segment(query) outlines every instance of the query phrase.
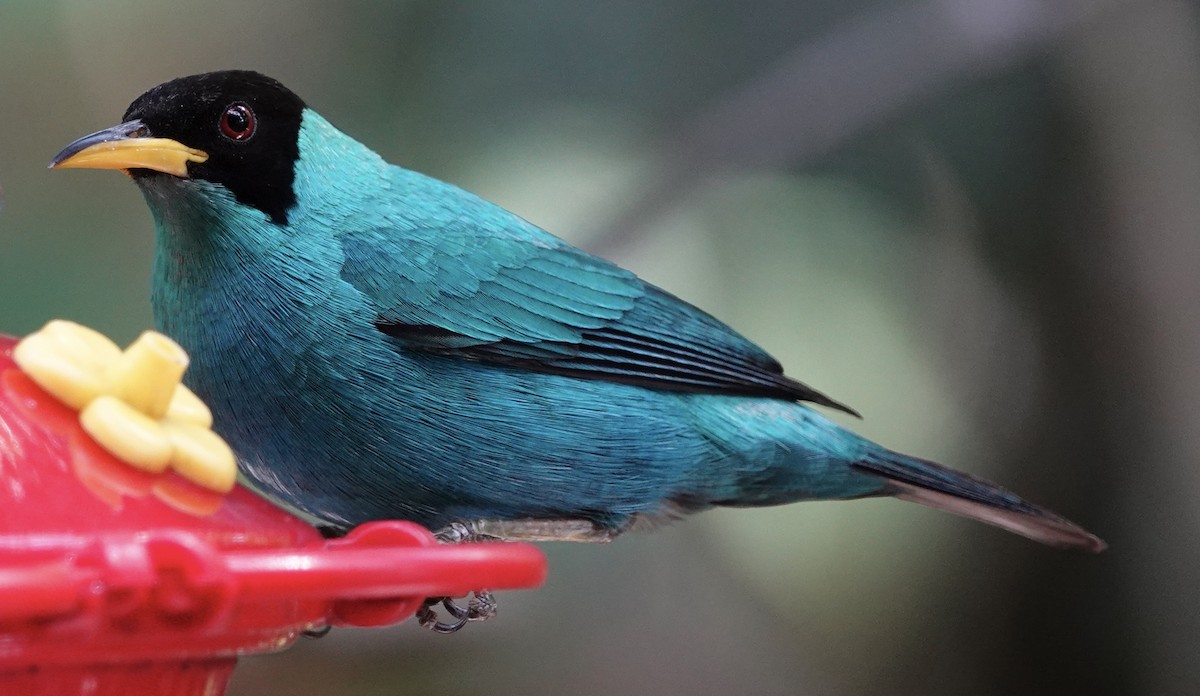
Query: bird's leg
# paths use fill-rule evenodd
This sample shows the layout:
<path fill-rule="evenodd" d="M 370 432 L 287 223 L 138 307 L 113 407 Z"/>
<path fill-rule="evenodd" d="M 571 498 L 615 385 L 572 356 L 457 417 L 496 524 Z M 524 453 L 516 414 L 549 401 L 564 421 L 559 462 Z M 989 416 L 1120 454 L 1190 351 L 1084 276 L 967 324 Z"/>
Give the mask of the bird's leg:
<path fill-rule="evenodd" d="M 443 543 L 453 544 L 457 543 L 519 541 L 527 542 L 564 541 L 591 543 L 608 543 L 623 530 L 602 527 L 588 520 L 574 519 L 521 519 L 517 520 L 480 520 L 452 523 L 434 533 L 436 538 Z M 497 615 L 497 605 L 494 597 L 488 590 L 474 591 L 465 609 L 449 597 L 428 597 L 417 614 L 419 624 L 436 632 L 446 634 L 457 632 L 469 622 L 486 620 Z M 440 604 L 453 617 L 454 621 L 444 622 L 439 619 L 435 607 Z"/>

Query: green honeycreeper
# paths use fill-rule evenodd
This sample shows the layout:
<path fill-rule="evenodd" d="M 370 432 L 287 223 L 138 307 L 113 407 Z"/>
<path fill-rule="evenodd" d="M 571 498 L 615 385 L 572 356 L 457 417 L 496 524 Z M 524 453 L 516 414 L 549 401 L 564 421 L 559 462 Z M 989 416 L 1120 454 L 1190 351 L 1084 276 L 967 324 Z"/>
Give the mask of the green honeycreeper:
<path fill-rule="evenodd" d="M 701 310 L 455 186 L 391 164 L 335 128 L 279 82 L 252 71 L 221 71 L 176 79 L 149 90 L 131 104 L 119 125 L 79 139 L 54 158 L 52 166 L 125 169 L 143 192 L 158 234 L 151 300 L 157 325 L 193 356 L 186 383 L 213 408 L 217 429 L 236 450 L 245 479 L 264 493 L 338 531 L 373 519 L 396 518 L 510 538 L 605 540 L 635 526 L 716 506 L 767 506 L 797 501 L 889 495 L 972 517 L 1054 546 L 1100 551 L 1104 542 L 1072 523 L 985 481 L 881 447 L 832 422 L 801 402 L 854 412 L 783 374 L 780 364 L 753 343 Z"/>

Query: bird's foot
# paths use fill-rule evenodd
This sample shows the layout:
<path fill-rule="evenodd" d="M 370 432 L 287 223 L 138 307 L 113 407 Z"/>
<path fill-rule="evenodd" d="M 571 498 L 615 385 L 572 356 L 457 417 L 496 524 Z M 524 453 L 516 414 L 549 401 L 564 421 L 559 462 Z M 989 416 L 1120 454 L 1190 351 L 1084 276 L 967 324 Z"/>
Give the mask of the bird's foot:
<path fill-rule="evenodd" d="M 478 590 L 473 593 L 465 608 L 450 597 L 427 597 L 417 614 L 418 622 L 420 626 L 442 634 L 454 633 L 463 628 L 467 623 L 488 620 L 497 614 L 497 604 L 493 595 L 485 590 Z M 481 532 L 476 527 L 476 523 L 455 522 L 435 532 L 435 537 L 442 543 L 450 544 L 503 541 L 504 539 Z M 447 622 L 441 621 L 435 608 L 440 603 L 453 620 Z"/>
<path fill-rule="evenodd" d="M 435 536 L 440 542 L 449 544 L 483 542 L 521 541 L 525 542 L 564 541 L 602 543 L 611 541 L 620 531 L 599 526 L 588 520 L 570 519 L 524 519 L 520 520 L 480 520 L 452 523 L 436 531 Z M 428 597 L 417 613 L 419 625 L 438 633 L 447 634 L 457 632 L 470 622 L 484 621 L 497 615 L 497 606 L 494 596 L 486 590 L 476 590 L 464 608 L 451 597 Z M 435 608 L 440 604 L 453 620 L 441 621 Z"/>
<path fill-rule="evenodd" d="M 497 612 L 497 605 L 493 595 L 485 590 L 476 590 L 465 608 L 449 597 L 428 597 L 417 612 L 419 625 L 441 634 L 455 633 L 470 622 L 484 621 L 495 616 Z M 440 603 L 454 620 L 449 622 L 440 621 L 435 608 Z"/>
<path fill-rule="evenodd" d="M 503 541 L 504 539 L 482 533 L 477 528 L 481 522 L 454 522 L 438 530 L 434 534 L 438 541 L 448 544 Z"/>

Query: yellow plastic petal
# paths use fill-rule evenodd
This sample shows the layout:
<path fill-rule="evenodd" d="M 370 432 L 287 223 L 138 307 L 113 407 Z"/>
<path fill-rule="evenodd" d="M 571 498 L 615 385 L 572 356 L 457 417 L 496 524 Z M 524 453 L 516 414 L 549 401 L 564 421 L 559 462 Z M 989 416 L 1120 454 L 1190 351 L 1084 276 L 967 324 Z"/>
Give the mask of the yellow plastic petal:
<path fill-rule="evenodd" d="M 184 423 L 188 423 L 205 428 L 211 428 L 213 420 L 211 411 L 202 400 L 184 385 L 180 384 L 176 389 L 168 406 L 166 416 L 168 420 Z"/>
<path fill-rule="evenodd" d="M 166 421 L 162 424 L 175 450 L 170 465 L 177 473 L 203 487 L 220 492 L 229 492 L 236 482 L 237 469 L 235 456 L 223 439 L 209 429 L 190 424 Z"/>
<path fill-rule="evenodd" d="M 121 354 L 121 349 L 112 341 L 101 333 L 77 323 L 64 320 L 52 320 L 39 332 L 50 337 L 71 357 L 87 365 L 103 368 L 115 361 Z"/>
<path fill-rule="evenodd" d="M 110 453 L 137 468 L 156 473 L 164 471 L 170 463 L 172 452 L 172 445 L 162 425 L 114 397 L 105 395 L 97 398 L 84 408 L 80 415 L 82 428 Z"/>
<path fill-rule="evenodd" d="M 104 390 L 100 372 L 119 358 L 121 352 L 117 345 L 99 333 L 75 323 L 63 320 L 55 320 L 48 323 L 40 331 L 25 338 L 14 349 L 14 360 L 22 370 L 54 396 L 73 408 L 80 409 Z"/>
<path fill-rule="evenodd" d="M 13 351 L 13 359 L 20 368 L 40 386 L 56 398 L 74 409 L 80 409 L 101 394 L 105 385 L 99 371 L 70 358 L 52 336 L 33 334 L 16 345 Z"/>

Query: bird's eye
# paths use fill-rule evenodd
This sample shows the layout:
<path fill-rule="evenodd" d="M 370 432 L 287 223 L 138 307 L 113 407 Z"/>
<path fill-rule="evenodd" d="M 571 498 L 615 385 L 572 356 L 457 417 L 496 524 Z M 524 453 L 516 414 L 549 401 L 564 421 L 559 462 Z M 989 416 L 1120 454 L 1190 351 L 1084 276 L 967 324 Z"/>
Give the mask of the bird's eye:
<path fill-rule="evenodd" d="M 240 102 L 236 102 L 227 106 L 220 117 L 219 126 L 222 133 L 225 137 L 235 141 L 243 141 L 249 139 L 254 133 L 256 129 L 256 118 L 249 106 Z"/>

